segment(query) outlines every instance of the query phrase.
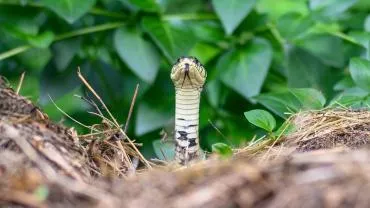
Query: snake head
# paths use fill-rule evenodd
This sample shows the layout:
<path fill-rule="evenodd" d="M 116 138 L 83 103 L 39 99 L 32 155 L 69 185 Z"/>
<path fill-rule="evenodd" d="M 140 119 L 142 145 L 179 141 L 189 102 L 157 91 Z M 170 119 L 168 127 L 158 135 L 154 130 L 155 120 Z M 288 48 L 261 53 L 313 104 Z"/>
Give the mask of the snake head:
<path fill-rule="evenodd" d="M 206 79 L 207 75 L 206 71 L 201 63 L 194 57 L 180 57 L 177 61 L 173 66 L 171 72 L 171 78 L 176 88 L 197 88 L 201 89 L 203 86 Z"/>

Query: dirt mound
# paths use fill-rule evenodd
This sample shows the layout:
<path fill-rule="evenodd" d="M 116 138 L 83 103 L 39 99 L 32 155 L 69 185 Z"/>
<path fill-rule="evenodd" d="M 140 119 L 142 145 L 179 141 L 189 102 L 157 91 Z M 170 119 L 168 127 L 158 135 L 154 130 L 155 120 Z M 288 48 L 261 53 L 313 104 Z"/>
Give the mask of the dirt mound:
<path fill-rule="evenodd" d="M 93 134 L 83 142 L 73 129 L 69 129 L 48 120 L 46 115 L 25 98 L 19 96 L 0 79 L 0 206 L 15 207 L 368 207 L 370 200 L 367 194 L 370 190 L 370 149 L 367 144 L 370 138 L 370 111 L 329 110 L 310 112 L 303 112 L 288 119 L 296 130 L 286 136 L 280 135 L 276 138 L 254 143 L 239 151 L 231 160 L 220 160 L 214 157 L 187 167 L 181 168 L 171 165 L 136 170 L 136 174 L 131 176 L 118 152 L 122 151 L 131 152 L 128 144 L 114 137 L 116 132 L 94 139 Z M 123 146 L 123 150 L 114 146 L 117 141 Z M 128 159 L 135 162 L 135 156 L 133 152 Z"/>

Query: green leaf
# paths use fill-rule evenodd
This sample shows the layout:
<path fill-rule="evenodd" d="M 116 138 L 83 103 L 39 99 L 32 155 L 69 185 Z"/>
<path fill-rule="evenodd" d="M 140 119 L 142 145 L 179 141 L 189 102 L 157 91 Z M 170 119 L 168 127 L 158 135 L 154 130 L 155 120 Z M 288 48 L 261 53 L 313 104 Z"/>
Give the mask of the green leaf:
<path fill-rule="evenodd" d="M 207 81 L 206 88 L 206 95 L 208 99 L 208 101 L 212 107 L 216 108 L 218 107 L 220 102 L 221 102 L 221 87 L 222 87 L 219 81 L 220 80 L 209 80 L 211 81 Z"/>
<path fill-rule="evenodd" d="M 40 34 L 36 36 L 28 36 L 27 39 L 30 44 L 35 47 L 40 48 L 48 48 L 53 41 L 54 39 L 54 33 L 50 31 L 46 31 L 46 32 Z"/>
<path fill-rule="evenodd" d="M 255 110 L 251 110 L 244 113 L 245 116 L 249 122 L 256 126 L 266 130 L 266 131 L 271 132 L 275 129 L 276 125 L 276 121 L 272 115 L 268 112 L 264 110 L 256 109 Z"/>
<path fill-rule="evenodd" d="M 200 42 L 201 43 L 197 43 L 194 47 L 189 53 L 190 56 L 198 57 L 197 58 L 203 65 L 207 63 L 207 62 L 211 60 L 221 52 L 221 49 L 212 45 Z"/>
<path fill-rule="evenodd" d="M 308 36 L 296 43 L 297 46 L 299 46 L 314 55 L 319 59 L 325 64 L 331 66 L 339 68 L 344 67 L 345 63 L 344 48 L 341 39 L 337 37 L 327 34 L 313 34 Z M 335 51 L 335 53 L 332 52 Z"/>
<path fill-rule="evenodd" d="M 313 26 L 314 22 L 311 18 L 310 16 L 304 16 L 300 14 L 296 13 L 289 13 L 285 15 L 284 15 L 278 19 L 277 26 L 277 28 L 282 36 L 286 39 L 291 40 L 298 38 L 303 35 Z"/>
<path fill-rule="evenodd" d="M 314 88 L 319 89 L 328 94 L 332 91 L 332 85 L 336 82 L 338 74 L 331 72 L 329 67 L 325 65 L 316 57 L 304 50 L 296 47 L 293 47 L 288 50 L 288 56 L 286 72 L 287 77 L 288 81 L 288 86 L 294 88 L 303 88 L 310 87 Z"/>
<path fill-rule="evenodd" d="M 171 25 L 170 23 L 161 21 L 157 18 L 151 17 L 144 17 L 142 23 L 145 30 L 153 38 L 155 42 L 170 62 L 174 62 L 178 57 L 188 55 L 189 50 L 192 49 L 196 42 L 196 39 L 194 35 L 191 30 L 184 25 Z"/>
<path fill-rule="evenodd" d="M 370 92 L 370 61 L 367 60 L 362 58 L 359 58 L 355 57 L 357 58 L 352 58 L 350 61 L 349 69 L 351 74 L 352 79 L 353 79 L 357 86 L 361 87 L 361 88 Z"/>
<path fill-rule="evenodd" d="M 361 51 L 360 50 L 360 55 L 368 59 L 370 59 L 370 47 L 369 49 L 370 43 L 370 34 L 369 32 L 359 31 L 353 31 L 355 32 L 350 32 L 349 35 L 352 38 L 365 49 L 366 49 L 366 52 Z M 349 56 L 353 57 L 353 56 L 357 55 L 350 51 Z M 362 52 L 362 55 L 361 53 Z"/>
<path fill-rule="evenodd" d="M 262 94 L 256 97 L 255 98 L 258 102 L 276 114 L 283 118 L 287 118 L 288 117 L 286 113 L 295 113 L 301 110 L 305 110 L 320 109 L 324 106 L 325 102 L 325 98 L 322 93 L 314 89 L 306 88 L 294 88 L 292 89 L 288 89 L 284 91 L 280 92 L 275 92 Z"/>
<path fill-rule="evenodd" d="M 345 107 L 358 108 L 369 107 L 367 102 L 369 102 L 365 100 L 369 97 L 370 93 L 358 87 L 354 87 L 352 88 L 346 89 L 346 90 L 339 94 L 334 98 L 332 100 L 329 105 L 331 107 Z"/>
<path fill-rule="evenodd" d="M 216 143 L 212 145 L 212 152 L 217 154 L 221 156 L 221 158 L 226 159 L 226 158 L 230 158 L 233 154 L 233 151 L 229 145 L 222 143 Z"/>
<path fill-rule="evenodd" d="M 364 27 L 365 31 L 370 32 L 370 15 L 368 15 L 365 20 Z"/>
<path fill-rule="evenodd" d="M 154 151 L 156 155 L 160 160 L 167 161 L 173 161 L 175 157 L 175 144 L 172 142 L 164 142 L 160 140 L 154 140 L 152 144 L 153 146 Z"/>
<path fill-rule="evenodd" d="M 296 131 L 296 129 L 294 125 L 291 120 L 286 120 L 274 133 L 273 131 L 273 136 L 275 136 L 277 140 L 279 136 L 285 136 Z"/>
<path fill-rule="evenodd" d="M 59 1 L 51 0 L 40 0 L 40 2 L 48 8 L 55 12 L 56 14 L 64 19 L 69 23 L 71 24 L 88 12 L 95 4 L 97 0 L 80 0 L 82 1 L 74 0 L 57 0 Z"/>
<path fill-rule="evenodd" d="M 333 17 L 338 15 L 344 12 L 356 3 L 359 0 L 309 0 L 309 5 L 311 9 L 317 12 L 321 15 L 325 17 Z"/>
<path fill-rule="evenodd" d="M 176 14 L 183 14 L 190 13 L 199 12 L 203 11 L 206 4 L 206 7 L 208 2 L 196 0 L 160 0 L 158 1 L 157 1 L 165 11 L 165 13 Z"/>
<path fill-rule="evenodd" d="M 306 89 L 302 88 L 300 89 L 290 89 L 290 92 L 299 100 L 302 105 L 303 110 L 306 110 L 307 108 L 318 109 L 322 108 L 325 105 L 326 101 L 325 97 L 322 94 L 322 93 L 314 89 Z"/>
<path fill-rule="evenodd" d="M 137 112 L 135 133 L 137 136 L 141 136 L 147 133 L 162 127 L 170 121 L 170 119 L 174 116 L 173 112 L 169 111 L 166 109 L 161 108 L 161 106 L 152 106 L 148 104 L 145 103 L 141 103 L 138 108 Z"/>
<path fill-rule="evenodd" d="M 52 45 L 53 53 L 54 54 L 53 61 L 56 67 L 59 71 L 62 71 L 66 69 L 71 62 L 73 58 L 81 48 L 81 42 L 82 42 L 80 38 L 72 38 L 74 39 L 70 39 L 59 41 Z"/>
<path fill-rule="evenodd" d="M 39 32 L 39 27 L 42 23 L 44 18 L 39 18 L 45 14 L 38 12 L 38 10 L 33 9 L 29 7 L 23 6 L 25 7 L 17 6 L 7 6 L 2 4 L 0 7 L 0 28 L 4 26 L 10 25 L 17 29 L 19 31 L 29 34 L 35 35 Z"/>
<path fill-rule="evenodd" d="M 223 82 L 225 84 L 246 98 L 249 98 L 258 94 L 259 94 L 270 65 L 272 57 L 272 50 L 270 44 L 266 40 L 262 39 L 256 38 L 243 48 L 231 51 L 223 55 L 220 59 L 217 64 L 217 68 L 219 73 L 220 78 Z"/>
<path fill-rule="evenodd" d="M 212 21 L 193 21 L 189 24 L 191 24 L 191 28 L 196 37 L 202 41 L 210 43 L 213 43 L 218 42 L 224 40 L 224 32 L 222 26 L 216 22 Z"/>
<path fill-rule="evenodd" d="M 351 88 L 355 86 L 355 84 L 351 78 L 350 76 L 347 76 L 345 77 L 339 81 L 334 85 L 333 89 L 337 91 L 343 90 Z"/>
<path fill-rule="evenodd" d="M 151 43 L 143 39 L 138 31 L 134 30 L 124 29 L 126 28 L 121 28 L 115 31 L 114 38 L 114 43 L 116 50 L 121 58 L 139 78 L 149 83 L 153 82 L 156 76 L 159 69 L 160 60 L 160 56 L 154 47 Z"/>
<path fill-rule="evenodd" d="M 298 13 L 304 15 L 308 13 L 309 11 L 307 5 L 307 0 L 281 0 L 277 3 L 276 4 L 276 0 L 258 0 L 256 6 L 256 10 L 260 13 L 266 13 L 271 19 L 275 20 L 281 16 L 288 13 L 293 12 Z"/>
<path fill-rule="evenodd" d="M 256 2 L 256 0 L 247 0 L 249 1 L 241 0 L 231 0 L 227 1 L 223 0 L 212 0 L 212 4 L 215 10 L 217 15 L 218 15 L 225 30 L 228 35 L 232 34 L 232 33 L 245 17 L 247 16 L 254 6 Z"/>
<path fill-rule="evenodd" d="M 159 6 L 155 0 L 129 0 L 130 3 L 136 6 L 145 11 L 152 12 L 159 11 Z"/>
<path fill-rule="evenodd" d="M 22 64 L 23 64 L 30 70 L 35 71 L 39 71 L 43 69 L 49 61 L 50 60 L 52 55 L 50 50 L 48 49 L 37 48 L 33 48 L 31 49 L 18 55 L 18 57 Z"/>

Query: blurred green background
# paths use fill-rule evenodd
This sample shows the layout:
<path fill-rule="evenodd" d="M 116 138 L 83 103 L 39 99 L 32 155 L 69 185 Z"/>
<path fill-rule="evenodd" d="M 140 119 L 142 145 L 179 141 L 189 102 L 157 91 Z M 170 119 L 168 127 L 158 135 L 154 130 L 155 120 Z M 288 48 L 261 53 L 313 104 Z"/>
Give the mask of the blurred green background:
<path fill-rule="evenodd" d="M 20 93 L 37 103 L 52 119 L 75 127 L 82 133 L 87 131 L 63 116 L 50 101 L 48 94 L 68 114 L 85 124 L 99 123 L 100 119 L 88 113 L 92 108 L 73 94 L 91 97 L 76 75 L 78 65 L 89 82 L 103 99 L 120 123 L 125 123 L 136 84 L 140 84 L 139 93 L 128 133 L 130 138 L 143 143 L 142 151 L 148 157 L 155 157 L 152 142 L 161 138 L 160 132 L 163 128 L 171 135 L 174 115 L 174 88 L 169 77 L 171 66 L 179 56 L 196 56 L 206 67 L 208 76 L 201 103 L 200 137 L 202 147 L 209 151 L 213 143 L 220 142 L 228 144 L 235 148 L 240 147 L 255 136 L 264 135 L 264 131 L 255 127 L 245 119 L 243 112 L 254 109 L 265 109 L 273 113 L 279 124 L 292 113 L 305 109 L 320 109 L 327 106 L 346 108 L 370 107 L 370 64 L 369 60 L 370 20 L 370 1 L 364 0 L 134 0 L 0 0 L 0 74 L 6 76 L 12 86 L 17 86 L 21 72 L 27 72 Z"/>

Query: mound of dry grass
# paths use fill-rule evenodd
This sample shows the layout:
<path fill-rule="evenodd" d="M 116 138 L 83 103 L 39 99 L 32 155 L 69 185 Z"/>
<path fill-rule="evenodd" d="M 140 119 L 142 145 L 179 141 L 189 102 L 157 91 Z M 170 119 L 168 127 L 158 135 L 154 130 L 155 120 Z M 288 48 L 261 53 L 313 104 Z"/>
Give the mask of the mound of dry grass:
<path fill-rule="evenodd" d="M 367 144 L 370 138 L 370 114 L 368 110 L 355 111 L 351 110 L 329 109 L 320 111 L 302 112 L 291 117 L 288 121 L 295 131 L 277 137 L 256 142 L 236 152 L 235 156 L 228 160 L 220 160 L 214 157 L 187 167 L 179 167 L 172 164 L 153 166 L 143 158 L 137 150 L 137 146 L 114 121 L 106 118 L 97 112 L 102 118 L 102 124 L 91 126 L 92 132 L 86 135 L 79 135 L 74 131 L 52 122 L 34 105 L 10 89 L 0 79 L 0 205 L 10 207 L 368 207 L 370 201 L 366 194 L 370 189 L 370 149 Z M 137 165 L 139 161 L 143 164 L 139 170 Z"/>

